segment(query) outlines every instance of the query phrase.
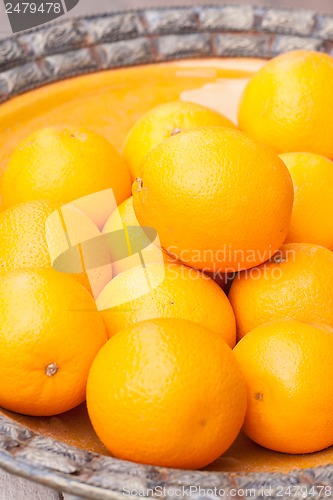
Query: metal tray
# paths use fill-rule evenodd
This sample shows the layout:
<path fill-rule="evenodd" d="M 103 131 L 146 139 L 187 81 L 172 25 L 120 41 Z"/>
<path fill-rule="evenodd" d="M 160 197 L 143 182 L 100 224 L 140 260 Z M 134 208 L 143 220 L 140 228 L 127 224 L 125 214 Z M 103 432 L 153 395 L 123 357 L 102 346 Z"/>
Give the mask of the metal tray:
<path fill-rule="evenodd" d="M 333 16 L 307 11 L 297 11 L 238 5 L 199 6 L 128 11 L 86 17 L 54 23 L 0 41 L 0 103 L 23 92 L 70 77 L 108 69 L 187 58 L 228 57 L 258 57 L 269 58 L 286 51 L 296 49 L 310 49 L 333 53 Z M 230 495 L 238 488 L 244 490 L 251 488 L 253 498 L 262 498 L 262 487 L 271 488 L 271 498 L 277 498 L 281 488 L 290 486 L 333 485 L 333 465 L 294 471 L 288 474 L 270 473 L 232 473 L 176 470 L 130 463 L 69 446 L 64 443 L 36 433 L 4 416 L 0 416 L 0 466 L 7 471 L 70 494 L 75 498 L 106 499 L 124 499 L 123 488 L 152 491 L 155 487 L 176 488 L 194 486 L 205 488 L 216 487 L 218 496 Z M 199 491 L 191 496 L 198 500 L 210 496 Z M 325 491 L 318 488 L 317 498 L 327 498 Z"/>

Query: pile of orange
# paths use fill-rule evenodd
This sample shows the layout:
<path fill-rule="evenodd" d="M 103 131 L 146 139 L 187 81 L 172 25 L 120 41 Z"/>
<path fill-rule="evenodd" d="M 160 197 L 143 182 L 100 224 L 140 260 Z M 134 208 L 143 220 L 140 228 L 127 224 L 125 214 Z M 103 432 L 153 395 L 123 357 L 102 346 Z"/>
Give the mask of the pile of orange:
<path fill-rule="evenodd" d="M 147 464 L 191 469 L 205 467 L 226 451 L 241 431 L 264 448 L 286 453 L 311 453 L 333 445 L 333 162 L 333 86 L 333 57 L 317 52 L 295 51 L 270 60 L 249 81 L 240 100 L 238 127 L 217 111 L 193 103 L 177 101 L 159 105 L 140 118 L 124 139 L 122 155 L 103 137 L 82 128 L 59 126 L 36 131 L 19 145 L 8 162 L 1 187 L 0 242 L 0 407 L 28 415 L 56 415 L 87 401 L 88 413 L 97 435 L 115 457 Z M 108 209 L 95 194 L 111 188 L 118 208 Z M 234 277 L 228 297 L 218 283 Z M 71 230 L 66 223 L 68 212 L 72 218 Z"/>

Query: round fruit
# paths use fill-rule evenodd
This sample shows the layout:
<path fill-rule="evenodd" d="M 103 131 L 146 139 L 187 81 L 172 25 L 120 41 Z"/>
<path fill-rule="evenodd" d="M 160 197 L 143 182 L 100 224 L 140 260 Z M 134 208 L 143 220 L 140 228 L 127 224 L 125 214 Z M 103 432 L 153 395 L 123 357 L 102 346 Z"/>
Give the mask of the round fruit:
<path fill-rule="evenodd" d="M 243 423 L 246 407 L 246 389 L 244 381 L 232 351 L 218 334 L 192 322 L 176 319 L 158 319 L 143 322 L 124 330 L 115 336 L 105 345 L 97 356 L 90 370 L 87 387 L 87 407 L 94 429 L 107 448 L 118 458 L 159 466 L 194 469 L 206 466 L 225 452 L 235 439 Z"/>
<path fill-rule="evenodd" d="M 228 296 L 235 313 L 237 326 L 237 337 L 241 338 L 250 331 L 258 326 L 274 320 L 293 319 L 308 322 L 321 323 L 333 326 L 333 253 L 326 248 L 310 244 L 293 243 L 284 245 L 278 253 L 267 262 L 256 268 L 240 273 L 233 282 Z"/>
<path fill-rule="evenodd" d="M 34 268 L 50 268 L 52 264 L 47 241 L 46 230 L 46 222 L 51 214 L 56 210 L 56 206 L 46 200 L 35 200 L 37 201 L 24 202 L 9 208 L 0 213 L 0 273 L 15 270 Z M 80 283 L 91 292 L 89 280 L 85 272 L 70 275 Z"/>
<path fill-rule="evenodd" d="M 133 206 L 140 224 L 156 229 L 163 247 L 181 261 L 196 268 L 213 272 L 231 272 L 252 267 L 266 260 L 277 251 L 285 239 L 289 226 L 293 200 L 293 188 L 290 174 L 280 158 L 268 148 L 255 142 L 244 134 L 231 128 L 213 127 L 183 132 L 165 141 L 150 152 L 144 160 L 142 177 L 133 184 Z"/>
<path fill-rule="evenodd" d="M 232 347 L 236 344 L 236 328 L 234 314 L 231 306 L 225 294 L 213 280 L 194 269 L 179 264 L 149 264 L 144 267 L 139 266 L 131 268 L 117 276 L 108 283 L 97 299 L 97 307 L 102 313 L 109 336 L 114 334 L 141 321 L 156 318 L 178 318 L 192 321 L 220 334 L 223 339 Z"/>
<path fill-rule="evenodd" d="M 326 54 L 313 51 L 299 50 L 283 54 L 271 60 L 251 78 L 244 91 L 239 108 L 239 125 L 241 129 L 257 140 L 270 146 L 278 152 L 306 151 L 333 158 L 333 143 L 331 139 L 333 134 L 333 116 L 331 112 L 333 105 L 333 89 L 330 83 L 333 77 L 333 58 Z"/>
<path fill-rule="evenodd" d="M 333 328 L 323 325 L 322 326 L 290 320 L 273 322 L 256 328 L 238 343 L 234 351 L 246 380 L 248 392 L 247 412 L 243 429 L 246 435 L 260 445 L 279 452 L 301 454 L 319 451 L 333 444 Z"/>
<path fill-rule="evenodd" d="M 131 188 L 130 181 L 130 175 L 120 155 L 110 143 L 103 137 L 89 130 L 66 127 L 51 127 L 37 131 L 25 139 L 16 149 L 10 159 L 3 176 L 2 189 L 3 204 L 5 208 L 21 202 L 44 198 L 49 200 L 58 206 L 82 197 L 112 187 L 118 204 L 130 195 Z"/>
<path fill-rule="evenodd" d="M 90 294 L 78 283 L 70 277 L 50 269 L 13 271 L 0 276 L 0 309 L 1 313 L 0 334 L 0 406 L 12 411 L 35 416 L 49 416 L 64 412 L 82 403 L 85 399 L 85 391 L 88 374 L 93 359 L 107 339 L 103 320 Z"/>
<path fill-rule="evenodd" d="M 329 160 L 321 156 L 310 153 L 285 153 L 280 156 L 286 165 L 291 175 L 293 180 L 295 196 L 291 222 L 285 243 L 294 242 L 305 242 L 321 245 L 333 250 L 333 163 Z"/>
<path fill-rule="evenodd" d="M 117 231 L 125 231 L 127 243 L 127 257 L 118 255 L 120 247 L 116 245 L 116 249 L 110 244 L 110 254 L 112 262 L 112 268 L 114 276 L 140 264 L 140 258 L 137 250 L 140 249 L 146 253 L 141 253 L 144 259 L 145 263 L 162 263 L 163 259 L 173 261 L 166 253 L 161 251 L 157 241 L 153 242 L 143 228 L 142 229 L 136 217 L 133 207 L 133 196 L 121 203 L 117 209 L 109 217 L 103 228 L 103 234 L 114 233 Z"/>
<path fill-rule="evenodd" d="M 161 143 L 166 139 L 182 131 L 205 126 L 223 126 L 235 128 L 235 125 L 227 118 L 218 112 L 195 103 L 178 101 L 174 101 L 156 106 L 140 118 L 134 125 L 128 134 L 124 145 L 123 156 L 131 172 L 133 179 L 141 174 L 141 165 L 144 158 L 151 149 Z"/>
<path fill-rule="evenodd" d="M 47 219 L 56 209 L 52 203 L 46 200 L 38 200 L 15 205 L 0 213 L 0 273 L 12 270 L 35 267 L 43 268 L 52 266 L 46 238 L 45 224 Z"/>

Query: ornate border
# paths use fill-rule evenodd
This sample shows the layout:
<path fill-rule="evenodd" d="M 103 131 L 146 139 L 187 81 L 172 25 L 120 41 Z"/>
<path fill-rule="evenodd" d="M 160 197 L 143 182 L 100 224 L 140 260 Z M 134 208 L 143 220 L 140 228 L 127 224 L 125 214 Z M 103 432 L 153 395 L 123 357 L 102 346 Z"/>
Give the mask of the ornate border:
<path fill-rule="evenodd" d="M 287 50 L 310 49 L 333 53 L 333 16 L 307 11 L 298 11 L 239 5 L 222 5 L 136 10 L 85 17 L 53 23 L 0 41 L 0 103 L 33 88 L 73 76 L 106 69 L 192 57 L 248 56 L 269 58 Z M 223 489 L 226 496 L 234 488 L 251 488 L 256 491 L 256 498 L 261 498 L 262 485 L 273 488 L 271 498 L 276 498 L 279 487 L 297 486 L 307 488 L 311 486 L 333 485 L 333 465 L 292 472 L 288 474 L 268 473 L 225 473 L 175 470 L 135 464 L 81 450 L 35 433 L 11 420 L 0 416 L 0 465 L 3 469 L 61 491 L 71 493 L 74 498 L 87 498 L 99 500 L 123 500 L 122 490 L 125 486 L 134 490 L 153 489 L 157 487 L 175 488 L 190 486 Z M 317 489 L 317 498 L 328 498 L 324 491 Z M 199 492 L 191 496 L 198 500 L 206 496 Z"/>
<path fill-rule="evenodd" d="M 0 41 L 0 103 L 22 92 L 62 79 L 99 70 L 192 57 L 248 56 L 269 58 L 287 50 L 300 49 L 311 49 L 333 53 L 333 16 L 309 11 L 298 11 L 241 5 L 222 5 L 151 9 L 119 12 L 60 21 L 7 38 Z"/>

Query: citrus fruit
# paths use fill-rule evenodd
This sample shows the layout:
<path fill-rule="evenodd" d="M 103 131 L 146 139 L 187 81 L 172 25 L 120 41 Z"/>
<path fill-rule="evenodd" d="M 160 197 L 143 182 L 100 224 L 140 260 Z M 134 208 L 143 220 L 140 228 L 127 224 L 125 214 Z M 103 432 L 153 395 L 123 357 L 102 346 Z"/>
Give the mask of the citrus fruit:
<path fill-rule="evenodd" d="M 305 242 L 321 245 L 333 250 L 333 162 L 319 155 L 311 153 L 285 153 L 280 156 L 288 168 L 293 180 L 295 195 L 291 222 L 285 242 Z"/>
<path fill-rule="evenodd" d="M 37 200 L 21 203 L 7 209 L 0 213 L 0 273 L 12 270 L 16 270 L 34 268 L 50 268 L 52 264 L 47 241 L 46 230 L 46 223 L 49 217 L 57 209 L 52 203 L 46 200 Z M 90 291 L 91 289 L 88 277 L 85 272 L 71 274 L 71 276 L 78 281 Z"/>
<path fill-rule="evenodd" d="M 243 429 L 247 436 L 259 444 L 275 451 L 298 454 L 319 451 L 333 444 L 333 387 L 331 382 L 333 378 L 333 329 L 325 325 L 320 326 L 292 320 L 272 322 L 256 328 L 240 341 L 234 349 L 234 353 L 244 374 L 248 390 L 248 401 L 246 417 Z"/>
<path fill-rule="evenodd" d="M 97 434 L 108 449 L 118 458 L 148 464 L 169 467 L 194 469 L 204 467 L 219 457 L 233 442 L 242 426 L 246 407 L 246 389 L 244 381 L 232 351 L 218 334 L 189 321 L 163 318 L 141 322 L 117 334 L 99 352 L 90 370 L 87 387 L 87 405 L 90 419 Z"/>
<path fill-rule="evenodd" d="M 93 359 L 107 339 L 103 321 L 90 294 L 78 283 L 70 277 L 50 269 L 11 271 L 0 276 L 0 308 L 1 312 L 0 335 L 0 406 L 12 411 L 35 416 L 49 416 L 64 412 L 76 406 L 84 401 L 87 376 Z"/>
<path fill-rule="evenodd" d="M 326 54 L 314 51 L 298 50 L 283 54 L 271 60 L 251 78 L 245 89 L 240 102 L 239 111 L 239 127 L 255 139 L 270 146 L 280 153 L 296 151 L 302 151 L 315 153 L 329 157 L 333 157 L 333 144 L 331 138 L 333 134 L 333 117 L 331 111 L 333 104 L 333 89 L 330 84 L 333 77 L 333 58 Z"/>
<path fill-rule="evenodd" d="M 47 219 L 56 208 L 52 203 L 46 200 L 36 200 L 15 205 L 0 213 L 0 273 L 12 270 L 25 268 L 38 267 L 42 268 L 51 266 L 51 261 L 48 249 L 46 238 L 45 224 Z"/>
<path fill-rule="evenodd" d="M 259 325 L 275 320 L 284 319 L 293 319 L 308 322 L 323 323 L 333 327 L 333 253 L 324 247 L 310 244 L 291 243 L 283 245 L 280 251 L 267 262 L 251 270 L 240 273 L 233 282 L 228 296 L 236 316 L 237 330 L 237 335 L 239 339 Z"/>
<path fill-rule="evenodd" d="M 177 318 L 190 320 L 220 334 L 223 339 L 232 347 L 236 344 L 236 330 L 234 314 L 231 306 L 225 294 L 214 281 L 200 272 L 182 265 L 174 264 L 148 264 L 144 268 L 140 266 L 134 267 L 118 275 L 108 283 L 97 299 L 97 307 L 102 313 L 109 336 L 140 321 L 157 318 Z"/>
<path fill-rule="evenodd" d="M 163 247 L 181 261 L 193 267 L 212 272 L 230 272 L 252 267 L 268 259 L 282 244 L 289 228 L 293 199 L 293 188 L 290 174 L 280 158 L 270 149 L 254 141 L 239 131 L 224 127 L 213 127 L 182 132 L 156 146 L 146 157 L 143 163 L 143 175 L 133 183 L 133 206 L 140 224 L 156 229 Z"/>
<path fill-rule="evenodd" d="M 62 206 L 61 209 L 57 210 L 47 219 L 45 229 L 47 242 L 52 264 L 55 269 L 62 272 L 73 273 L 73 277 L 79 280 L 92 294 L 96 298 L 104 287 L 112 278 L 112 266 L 108 249 L 102 240 L 100 231 L 91 218 L 83 211 L 75 206 L 76 201 Z M 79 278 L 81 277 L 85 279 L 86 283 Z M 86 199 L 82 197 L 79 202 Z"/>
<path fill-rule="evenodd" d="M 123 156 L 131 172 L 133 178 L 137 177 L 141 172 L 141 167 L 142 161 L 148 152 L 166 139 L 182 131 L 205 126 L 224 126 L 235 128 L 235 125 L 227 118 L 218 112 L 201 105 L 189 102 L 175 101 L 162 104 L 155 107 L 142 116 L 134 125 L 129 132 L 125 141 L 123 152 Z"/>
<path fill-rule="evenodd" d="M 106 139 L 99 135 L 83 128 L 61 127 L 49 127 L 38 131 L 29 136 L 16 148 L 9 161 L 3 176 L 2 188 L 3 206 L 5 208 L 21 202 L 43 198 L 49 200 L 58 206 L 81 197 L 109 188 L 113 189 L 117 202 L 121 202 L 129 196 L 131 190 L 130 175 L 120 155 Z"/>
<path fill-rule="evenodd" d="M 140 229 L 141 227 L 136 217 L 133 206 L 133 197 L 131 196 L 119 205 L 119 207 L 110 215 L 103 228 L 102 234 L 115 233 L 120 230 L 122 235 L 125 230 L 127 247 L 125 253 L 127 258 L 118 258 L 119 251 L 119 247 L 110 245 L 110 255 L 112 262 L 112 268 L 114 276 L 130 268 L 140 264 L 139 256 L 137 250 L 141 249 L 145 264 L 150 263 L 162 263 L 163 260 L 172 261 L 172 257 L 161 251 L 158 240 L 153 241 L 146 232 L 144 228 Z"/>

